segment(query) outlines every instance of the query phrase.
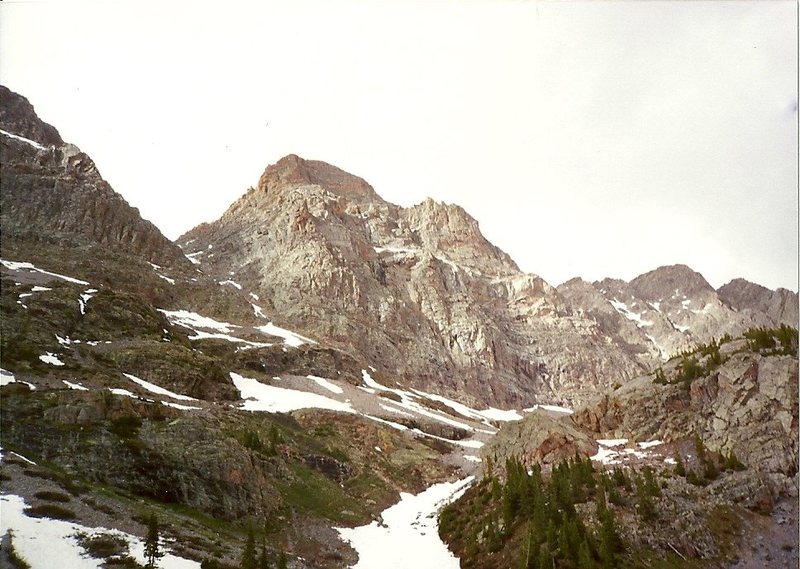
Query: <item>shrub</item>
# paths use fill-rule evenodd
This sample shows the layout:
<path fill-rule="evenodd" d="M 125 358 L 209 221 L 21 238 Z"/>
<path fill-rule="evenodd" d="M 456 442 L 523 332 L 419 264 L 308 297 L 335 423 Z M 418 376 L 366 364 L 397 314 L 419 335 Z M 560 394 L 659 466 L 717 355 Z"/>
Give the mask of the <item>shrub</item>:
<path fill-rule="evenodd" d="M 69 502 L 72 498 L 68 495 L 60 492 L 54 491 L 43 491 L 35 492 L 34 497 L 45 501 L 65 503 Z"/>
<path fill-rule="evenodd" d="M 75 513 L 71 510 L 55 504 L 44 504 L 40 505 L 28 507 L 24 511 L 26 516 L 39 518 L 47 518 L 71 521 L 76 519 Z"/>

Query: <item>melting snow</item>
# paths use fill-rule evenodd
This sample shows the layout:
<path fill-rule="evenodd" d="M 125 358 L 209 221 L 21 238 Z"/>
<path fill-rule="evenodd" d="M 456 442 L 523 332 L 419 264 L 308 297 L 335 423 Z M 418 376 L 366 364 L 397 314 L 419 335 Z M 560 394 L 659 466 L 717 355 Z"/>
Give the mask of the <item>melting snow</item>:
<path fill-rule="evenodd" d="M 265 314 L 263 312 L 260 306 L 251 303 L 254 313 L 257 317 L 265 318 L 266 319 L 267 318 Z"/>
<path fill-rule="evenodd" d="M 257 329 L 264 333 L 269 335 L 283 338 L 285 344 L 294 347 L 298 347 L 306 343 L 312 344 L 316 344 L 315 341 L 291 331 L 277 326 L 270 322 L 266 325 L 257 327 Z"/>
<path fill-rule="evenodd" d="M 373 521 L 370 525 L 353 528 L 337 528 L 340 536 L 358 552 L 359 561 L 352 569 L 407 569 L 411 567 L 418 569 L 456 569 L 460 567 L 459 561 L 439 538 L 437 514 L 442 507 L 460 497 L 475 478 L 471 477 L 456 482 L 436 484 L 417 495 L 402 493 L 400 502 L 382 512 L 383 525 Z"/>
<path fill-rule="evenodd" d="M 630 320 L 636 323 L 638 327 L 648 327 L 653 325 L 653 321 L 642 320 L 642 313 L 635 313 L 631 311 L 625 303 L 621 302 L 614 298 L 613 300 L 609 300 L 609 303 L 621 314 Z"/>
<path fill-rule="evenodd" d="M 341 394 L 343 393 L 343 389 L 324 378 L 312 375 L 307 375 L 307 378 L 310 379 L 322 387 L 332 392 L 332 393 Z"/>
<path fill-rule="evenodd" d="M 4 386 L 16 381 L 14 374 L 4 369 L 0 369 L 0 386 Z"/>
<path fill-rule="evenodd" d="M 382 403 L 379 403 L 379 406 L 383 409 L 389 412 L 404 416 L 414 417 L 414 415 L 405 411 L 398 409 Z"/>
<path fill-rule="evenodd" d="M 233 281 L 234 280 L 226 280 L 224 281 L 219 281 L 218 284 L 221 285 L 229 285 L 233 286 L 239 290 L 242 290 L 242 285 Z"/>
<path fill-rule="evenodd" d="M 159 309 L 167 318 L 171 323 L 183 326 L 191 329 L 198 328 L 213 329 L 223 333 L 228 333 L 239 326 L 229 323 L 217 321 L 211 318 L 200 315 L 194 312 L 184 310 L 170 311 Z"/>
<path fill-rule="evenodd" d="M 29 382 L 24 381 L 16 379 L 13 373 L 2 369 L 0 369 L 0 386 L 7 385 L 11 383 L 20 383 L 25 385 L 31 390 L 35 390 L 36 386 Z"/>
<path fill-rule="evenodd" d="M 124 376 L 145 389 L 153 393 L 160 395 L 164 395 L 177 400 L 192 401 L 197 401 L 197 399 L 192 397 L 175 393 L 149 382 L 127 373 L 123 373 Z"/>
<path fill-rule="evenodd" d="M 56 366 L 64 366 L 65 364 L 53 353 L 48 352 L 39 356 L 39 360 L 45 363 Z"/>
<path fill-rule="evenodd" d="M 89 289 L 79 296 L 79 305 L 81 315 L 85 314 L 85 307 L 88 302 L 98 290 L 96 289 Z"/>
<path fill-rule="evenodd" d="M 537 404 L 532 407 L 523 409 L 523 411 L 528 412 L 532 412 L 538 409 L 541 409 L 553 412 L 565 414 L 572 414 L 573 410 L 565 407 L 553 405 L 544 404 L 544 405 Z"/>
<path fill-rule="evenodd" d="M 166 281 L 170 284 L 173 285 L 175 285 L 175 280 L 171 278 L 158 273 L 157 274 L 156 272 L 157 276 Z"/>
<path fill-rule="evenodd" d="M 105 560 L 88 556 L 75 537 L 79 533 L 91 534 L 108 533 L 123 537 L 130 545 L 130 553 L 138 563 L 144 564 L 144 542 L 137 537 L 115 530 L 98 527 L 88 527 L 77 523 L 45 518 L 34 518 L 26 516 L 23 512 L 26 505 L 24 499 L 18 496 L 7 494 L 0 496 L 3 514 L 0 520 L 0 534 L 13 531 L 13 543 L 16 550 L 30 565 L 32 569 L 49 569 L 55 567 L 63 569 L 99 569 Z M 168 553 L 157 562 L 162 569 L 199 569 L 199 563 Z"/>
<path fill-rule="evenodd" d="M 45 150 L 48 148 L 33 140 L 11 133 L 4 130 L 0 129 L 0 133 L 8 137 L 25 143 L 39 150 Z"/>
<path fill-rule="evenodd" d="M 628 439 L 600 439 L 596 441 L 601 445 L 608 447 L 614 447 L 624 445 L 628 443 Z"/>
<path fill-rule="evenodd" d="M 261 299 L 259 297 L 258 295 L 253 293 L 249 293 L 249 296 L 255 300 L 257 301 Z"/>
<path fill-rule="evenodd" d="M 639 448 L 643 451 L 638 451 L 632 448 L 623 448 L 617 449 L 612 447 L 619 447 L 628 443 L 628 439 L 613 439 L 607 440 L 601 439 L 597 441 L 600 446 L 597 453 L 590 459 L 605 464 L 620 464 L 626 455 L 635 457 L 641 459 L 654 456 L 647 449 L 663 444 L 660 440 L 649 441 L 638 443 Z"/>
<path fill-rule="evenodd" d="M 90 285 L 90 283 L 85 281 L 43 270 L 36 267 L 32 264 L 28 262 L 17 262 L 0 259 L 0 264 L 13 271 L 20 271 L 25 268 L 31 272 L 36 272 L 61 279 L 72 283 L 84 285 Z"/>
<path fill-rule="evenodd" d="M 481 463 L 482 459 L 476 456 L 472 455 L 464 455 L 464 459 L 471 462 L 477 463 Z"/>
<path fill-rule="evenodd" d="M 195 258 L 195 257 L 203 254 L 203 251 L 192 253 L 183 255 L 192 263 L 196 265 L 200 265 L 200 260 Z"/>
<path fill-rule="evenodd" d="M 165 401 L 161 401 L 162 404 L 166 406 L 171 407 L 182 410 L 201 410 L 202 408 L 200 407 L 184 405 Z"/>
<path fill-rule="evenodd" d="M 62 381 L 69 389 L 81 391 L 90 391 L 85 387 L 79 384 L 71 382 L 67 380 L 62 380 Z"/>
<path fill-rule="evenodd" d="M 300 409 L 311 408 L 318 408 L 353 413 L 354 411 L 349 403 L 344 403 L 321 395 L 290 389 L 276 387 L 264 384 L 255 379 L 247 378 L 230 371 L 230 376 L 235 386 L 240 392 L 244 402 L 241 406 L 242 410 L 255 411 L 280 412 L 288 412 Z"/>
<path fill-rule="evenodd" d="M 130 391 L 125 389 L 119 388 L 108 388 L 113 394 L 118 395 L 130 397 L 135 399 L 139 399 L 139 397 Z"/>

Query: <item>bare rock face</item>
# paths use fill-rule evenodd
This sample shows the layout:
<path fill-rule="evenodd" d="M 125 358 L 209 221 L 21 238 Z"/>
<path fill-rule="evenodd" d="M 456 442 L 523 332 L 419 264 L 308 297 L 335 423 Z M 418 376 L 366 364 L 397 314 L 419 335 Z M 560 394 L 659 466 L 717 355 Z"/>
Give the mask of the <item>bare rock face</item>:
<path fill-rule="evenodd" d="M 221 280 L 231 278 L 260 296 L 263 310 L 311 336 L 350 353 L 407 384 L 476 403 L 518 407 L 537 402 L 585 403 L 600 389 L 621 384 L 680 351 L 727 333 L 736 334 L 763 321 L 757 308 L 752 315 L 738 312 L 725 303 L 701 275 L 682 265 L 659 268 L 628 283 L 610 279 L 590 284 L 576 278 L 555 289 L 536 275 L 522 273 L 512 259 L 484 238 L 475 219 L 460 207 L 429 200 L 406 209 L 385 201 L 362 179 L 323 162 L 307 160 L 291 155 L 266 168 L 256 188 L 251 188 L 216 222 L 199 226 L 180 238 L 179 243 L 205 273 Z"/>
<path fill-rule="evenodd" d="M 141 218 L 137 209 L 133 208 L 103 180 L 92 160 L 73 145 L 64 143 L 56 129 L 39 120 L 28 100 L 0 85 L 0 131 L 0 149 L 2 156 L 2 172 L 0 204 L 4 249 L 20 243 L 44 243 L 74 247 L 96 244 L 112 250 L 144 257 L 154 263 L 179 266 L 188 264 L 180 249 L 163 236 L 155 226 Z"/>
<path fill-rule="evenodd" d="M 483 237 L 476 221 L 460 207 L 428 200 L 406 209 L 382 200 L 366 182 L 327 164 L 289 156 L 266 169 L 257 187 L 249 190 L 216 223 L 200 225 L 178 241 L 206 274 L 233 279 L 260 296 L 263 309 L 313 337 L 354 354 L 405 383 L 472 402 L 518 407 L 541 401 L 584 401 L 600 386 L 621 382 L 641 372 L 645 365 L 634 355 L 619 349 L 591 319 L 569 314 L 559 293 L 538 276 L 522 273 L 513 261 Z"/>
<path fill-rule="evenodd" d="M 640 441 L 658 439 L 667 442 L 688 440 L 697 432 L 710 450 L 727 454 L 733 451 L 744 463 L 768 474 L 780 489 L 794 488 L 796 482 L 792 482 L 798 471 L 798 361 L 796 357 L 783 355 L 763 355 L 747 350 L 743 340 L 722 346 L 730 358 L 712 373 L 686 384 L 658 384 L 649 376 L 640 377 L 607 394 L 595 403 L 576 412 L 573 419 L 580 426 L 608 438 L 622 437 Z M 664 373 L 667 381 L 675 374 L 679 361 L 675 359 L 664 365 Z"/>
<path fill-rule="evenodd" d="M 536 464 L 545 465 L 554 465 L 578 455 L 584 458 L 595 455 L 598 449 L 598 443 L 575 426 L 569 416 L 554 417 L 544 411 L 538 410 L 525 416 L 522 420 L 507 424 L 483 447 L 481 452 L 484 462 L 492 469 L 503 469 L 506 459 L 516 456 L 527 468 Z"/>
<path fill-rule="evenodd" d="M 783 289 L 772 291 L 745 281 L 734 281 L 717 291 L 698 273 L 683 265 L 661 267 L 642 275 L 628 283 L 617 279 L 606 279 L 590 284 L 576 278 L 558 287 L 558 292 L 565 298 L 569 311 L 591 317 L 604 332 L 630 353 L 637 354 L 640 360 L 650 365 L 698 345 L 727 334 L 735 336 L 754 326 L 776 327 L 784 322 L 796 327 L 797 294 Z"/>
<path fill-rule="evenodd" d="M 774 291 L 762 286 L 743 279 L 734 279 L 717 291 L 721 299 L 734 309 L 747 315 L 756 320 L 763 321 L 765 326 L 776 326 L 782 324 L 796 327 L 798 323 L 798 294 L 789 290 L 781 288 Z"/>

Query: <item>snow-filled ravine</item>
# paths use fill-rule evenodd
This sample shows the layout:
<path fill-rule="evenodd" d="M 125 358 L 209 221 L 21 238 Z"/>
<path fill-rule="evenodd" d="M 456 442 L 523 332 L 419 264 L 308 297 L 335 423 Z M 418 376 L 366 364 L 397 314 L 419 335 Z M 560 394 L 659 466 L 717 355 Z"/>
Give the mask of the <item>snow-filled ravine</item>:
<path fill-rule="evenodd" d="M 401 493 L 401 501 L 382 512 L 382 525 L 374 521 L 369 525 L 353 528 L 336 528 L 341 537 L 357 551 L 360 560 L 352 569 L 459 569 L 460 562 L 447 548 L 438 535 L 438 512 L 444 506 L 460 497 L 475 478 L 469 477 L 458 481 L 436 484 L 416 495 Z"/>
<path fill-rule="evenodd" d="M 90 558 L 74 536 L 79 533 L 90 535 L 98 533 L 110 533 L 124 538 L 129 543 L 129 554 L 142 565 L 145 561 L 143 541 L 139 538 L 117 530 L 87 527 L 77 523 L 45 518 L 32 518 L 24 514 L 25 503 L 22 497 L 10 494 L 0 495 L 0 536 L 11 530 L 13 537 L 13 545 L 18 554 L 27 561 L 32 569 L 99 569 L 104 559 Z M 157 564 L 162 569 L 199 569 L 199 563 L 167 553 Z"/>

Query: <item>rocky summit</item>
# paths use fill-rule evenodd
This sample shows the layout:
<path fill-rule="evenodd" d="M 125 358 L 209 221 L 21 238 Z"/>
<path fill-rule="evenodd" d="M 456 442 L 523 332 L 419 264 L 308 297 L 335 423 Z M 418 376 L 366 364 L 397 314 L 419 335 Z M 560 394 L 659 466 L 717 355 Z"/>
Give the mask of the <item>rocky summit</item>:
<path fill-rule="evenodd" d="M 460 207 L 428 200 L 407 209 L 384 201 L 364 180 L 325 163 L 289 156 L 266 168 L 256 187 L 249 190 L 216 222 L 198 226 L 177 241 L 205 273 L 224 281 L 231 276 L 268 302 L 265 309 L 311 335 L 349 352 L 406 384 L 493 405 L 519 407 L 544 402 L 585 402 L 596 390 L 627 381 L 677 352 L 726 333 L 741 333 L 746 327 L 791 322 L 798 296 L 787 292 L 781 307 L 745 300 L 748 309 L 733 307 L 698 274 L 685 266 L 663 267 L 627 283 L 610 279 L 592 285 L 576 279 L 555 288 L 536 275 L 521 272 L 512 259 L 484 238 L 475 219 Z"/>
<path fill-rule="evenodd" d="M 389 203 L 365 180 L 331 165 L 290 155 L 275 163 L 216 221 L 195 227 L 173 244 L 100 176 L 98 165 L 39 118 L 26 98 L 0 86 L 0 339 L 1 567 L 43 569 L 55 566 L 218 569 L 267 567 L 391 569 L 533 567 L 786 567 L 797 558 L 798 430 L 797 293 L 736 279 L 717 290 L 686 265 L 663 266 L 631 280 L 568 281 L 556 287 L 524 271 L 482 235 L 477 221 L 459 206 L 429 200 L 408 208 Z"/>

